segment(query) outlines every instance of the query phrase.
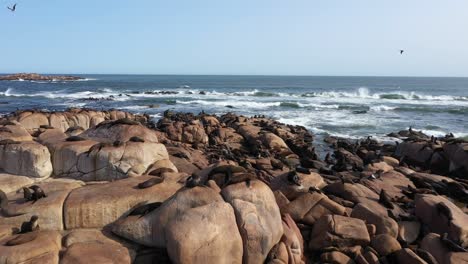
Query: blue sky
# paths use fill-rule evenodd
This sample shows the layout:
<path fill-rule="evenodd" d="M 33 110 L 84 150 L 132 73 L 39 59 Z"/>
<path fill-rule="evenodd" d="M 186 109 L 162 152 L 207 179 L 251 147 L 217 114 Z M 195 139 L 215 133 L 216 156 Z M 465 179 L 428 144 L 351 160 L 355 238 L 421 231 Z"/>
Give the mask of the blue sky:
<path fill-rule="evenodd" d="M 468 0 L 414 0 L 410 1 L 358 0 L 325 0 L 321 1 L 303 0 L 164 0 L 142 0 L 138 1 L 120 0 L 82 0 L 78 1 L 62 0 L 17 0 L 17 11 L 13 14 L 5 8 L 0 8 L 0 72 L 86 73 L 173 74 L 247 74 L 312 75 L 375 75 L 412 76 L 468 76 Z M 1 5 L 12 5 L 16 0 L 0 0 Z M 407 50 L 403 56 L 399 55 L 399 48 Z"/>

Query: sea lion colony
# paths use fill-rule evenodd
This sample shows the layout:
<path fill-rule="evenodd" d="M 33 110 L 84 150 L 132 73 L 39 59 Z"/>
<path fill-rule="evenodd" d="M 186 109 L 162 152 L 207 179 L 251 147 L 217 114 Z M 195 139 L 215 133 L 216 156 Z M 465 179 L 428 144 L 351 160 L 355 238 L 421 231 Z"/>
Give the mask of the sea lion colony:
<path fill-rule="evenodd" d="M 1 167 L 0 182 L 0 263 L 22 263 L 26 261 L 47 263 L 215 263 L 468 263 L 468 208 L 468 143 L 451 135 L 440 138 L 431 137 L 411 129 L 390 134 L 398 142 L 384 145 L 370 137 L 355 141 L 330 137 L 324 140 L 331 150 L 327 153 L 316 153 L 313 135 L 303 127 L 282 124 L 260 115 L 251 118 L 232 114 L 220 116 L 166 112 L 157 123 L 150 122 L 147 117 L 114 110 L 71 109 L 63 112 L 18 111 L 2 118 L 0 129 Z"/>

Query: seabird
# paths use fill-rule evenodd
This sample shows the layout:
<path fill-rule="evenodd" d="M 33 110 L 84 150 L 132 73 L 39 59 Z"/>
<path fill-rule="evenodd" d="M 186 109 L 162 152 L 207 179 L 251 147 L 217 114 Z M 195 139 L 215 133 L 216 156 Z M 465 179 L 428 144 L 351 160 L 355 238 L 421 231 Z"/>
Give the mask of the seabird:
<path fill-rule="evenodd" d="M 17 4 L 16 3 L 12 6 L 14 7 L 8 7 L 7 5 L 7 7 L 10 11 L 15 12 Z"/>
<path fill-rule="evenodd" d="M 400 50 L 400 54 L 403 54 L 404 52 L 404 50 Z"/>

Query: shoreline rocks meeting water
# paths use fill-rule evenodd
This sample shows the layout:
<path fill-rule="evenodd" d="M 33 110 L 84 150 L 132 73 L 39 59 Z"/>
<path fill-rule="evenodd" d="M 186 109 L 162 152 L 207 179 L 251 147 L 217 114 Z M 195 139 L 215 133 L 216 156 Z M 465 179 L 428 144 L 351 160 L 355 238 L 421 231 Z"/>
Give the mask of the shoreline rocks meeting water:
<path fill-rule="evenodd" d="M 410 129 L 391 134 L 399 141 L 395 144 L 385 144 L 369 138 L 355 141 L 331 137 L 325 139 L 332 149 L 323 160 L 314 148 L 314 136 L 304 127 L 283 124 L 263 116 L 247 117 L 229 113 L 220 116 L 166 111 L 160 120 L 152 122 L 149 117 L 116 110 L 101 111 L 75 108 L 62 112 L 18 111 L 0 118 L 0 263 L 294 263 L 468 263 L 468 189 L 468 142 L 450 136 L 435 138 Z"/>
<path fill-rule="evenodd" d="M 0 81 L 73 81 L 82 80 L 83 78 L 75 76 L 70 76 L 48 75 L 42 75 L 34 73 L 16 73 L 18 74 L 4 75 L 0 75 Z"/>

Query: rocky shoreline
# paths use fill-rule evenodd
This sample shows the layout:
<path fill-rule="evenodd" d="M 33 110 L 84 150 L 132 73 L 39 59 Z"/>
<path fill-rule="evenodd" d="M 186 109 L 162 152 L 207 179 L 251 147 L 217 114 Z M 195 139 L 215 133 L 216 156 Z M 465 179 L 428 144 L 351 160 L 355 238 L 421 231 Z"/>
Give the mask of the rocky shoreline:
<path fill-rule="evenodd" d="M 41 75 L 34 73 L 16 73 L 18 74 L 4 75 L 0 75 L 0 81 L 22 81 L 20 80 L 27 81 L 72 81 L 83 80 L 83 78 L 74 76 L 64 76 L 52 75 L 54 76 Z"/>
<path fill-rule="evenodd" d="M 402 142 L 387 146 L 370 138 L 359 141 L 331 138 L 325 140 L 334 150 L 321 161 L 314 148 L 314 136 L 303 127 L 282 124 L 262 116 L 246 117 L 233 114 L 214 115 L 167 112 L 157 123 L 152 123 L 148 117 L 115 110 L 70 109 L 64 112 L 17 111 L 0 119 L 0 214 L 0 263 L 328 263 L 468 263 L 468 208 L 468 143 L 450 136 L 435 138 L 410 130 L 391 134 Z"/>

